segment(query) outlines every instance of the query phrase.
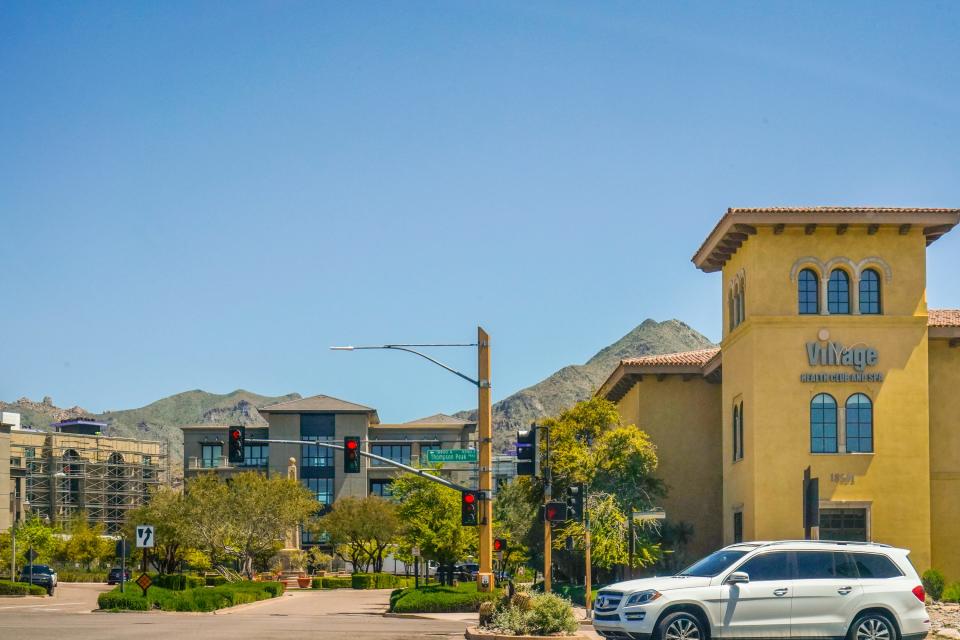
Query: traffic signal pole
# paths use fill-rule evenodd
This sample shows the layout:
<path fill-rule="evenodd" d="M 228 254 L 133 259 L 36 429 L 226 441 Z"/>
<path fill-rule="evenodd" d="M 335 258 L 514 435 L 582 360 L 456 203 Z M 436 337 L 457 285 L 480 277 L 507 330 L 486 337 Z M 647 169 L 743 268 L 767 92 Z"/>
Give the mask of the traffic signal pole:
<path fill-rule="evenodd" d="M 546 517 L 546 505 L 551 501 L 552 495 L 552 481 L 550 459 L 550 428 L 543 429 L 545 443 L 544 450 L 544 567 L 544 593 L 550 593 L 552 586 L 552 521 Z"/>
<path fill-rule="evenodd" d="M 478 591 L 493 591 L 495 584 L 492 563 L 493 532 L 492 467 L 492 408 L 490 376 L 490 351 L 489 336 L 482 327 L 478 327 L 478 409 L 479 487 L 482 498 L 480 502 L 479 549 Z"/>

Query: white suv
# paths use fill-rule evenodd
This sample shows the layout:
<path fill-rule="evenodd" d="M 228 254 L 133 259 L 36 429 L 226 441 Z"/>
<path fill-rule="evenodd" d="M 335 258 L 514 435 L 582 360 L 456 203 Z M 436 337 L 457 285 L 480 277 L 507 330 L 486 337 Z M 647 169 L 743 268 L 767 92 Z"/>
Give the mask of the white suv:
<path fill-rule="evenodd" d="M 930 621 L 924 605 L 925 595 L 919 577 L 907 557 L 910 551 L 873 543 L 853 543 L 818 541 L 779 541 L 736 544 L 717 551 L 674 576 L 628 581 L 600 589 L 594 603 L 594 629 L 605 638 L 624 640 L 705 640 L 712 638 L 847 638 L 851 640 L 922 640 L 930 630 Z"/>

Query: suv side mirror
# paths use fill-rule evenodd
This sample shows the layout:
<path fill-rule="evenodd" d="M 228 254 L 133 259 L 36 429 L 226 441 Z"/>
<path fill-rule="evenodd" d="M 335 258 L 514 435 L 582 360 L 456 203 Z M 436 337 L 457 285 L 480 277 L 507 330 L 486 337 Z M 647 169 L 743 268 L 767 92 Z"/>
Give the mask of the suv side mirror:
<path fill-rule="evenodd" d="M 737 571 L 730 574 L 725 581 L 726 584 L 736 584 L 749 583 L 750 579 L 748 574 L 744 572 Z"/>

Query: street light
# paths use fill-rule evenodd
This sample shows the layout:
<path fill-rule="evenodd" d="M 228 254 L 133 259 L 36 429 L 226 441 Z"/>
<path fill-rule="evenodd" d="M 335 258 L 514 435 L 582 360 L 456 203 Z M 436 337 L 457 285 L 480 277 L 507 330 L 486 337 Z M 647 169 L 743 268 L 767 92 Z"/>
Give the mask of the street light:
<path fill-rule="evenodd" d="M 478 591 L 492 591 L 494 587 L 494 577 L 492 569 L 492 549 L 493 545 L 492 528 L 493 519 L 492 498 L 492 414 L 490 372 L 490 353 L 489 336 L 482 328 L 478 327 L 478 340 L 474 343 L 390 344 L 366 346 L 333 346 L 330 350 L 341 351 L 374 350 L 372 349 L 405 351 L 421 357 L 471 383 L 478 388 L 479 481 L 480 499 L 479 520 L 479 570 L 477 574 Z M 476 380 L 416 349 L 429 347 L 477 347 L 478 359 L 478 372 Z"/>

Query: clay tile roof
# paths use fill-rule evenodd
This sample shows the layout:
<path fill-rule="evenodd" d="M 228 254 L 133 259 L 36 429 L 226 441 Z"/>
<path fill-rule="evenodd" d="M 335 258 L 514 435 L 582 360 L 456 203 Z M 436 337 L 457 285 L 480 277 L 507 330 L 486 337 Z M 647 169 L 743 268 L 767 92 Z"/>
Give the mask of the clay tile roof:
<path fill-rule="evenodd" d="M 928 312 L 928 326 L 933 327 L 960 327 L 960 309 L 930 309 Z"/>
<path fill-rule="evenodd" d="M 708 348 L 692 351 L 664 354 L 644 356 L 633 358 L 629 358 L 621 360 L 621 364 L 631 366 L 704 366 L 721 351 L 719 347 Z"/>

